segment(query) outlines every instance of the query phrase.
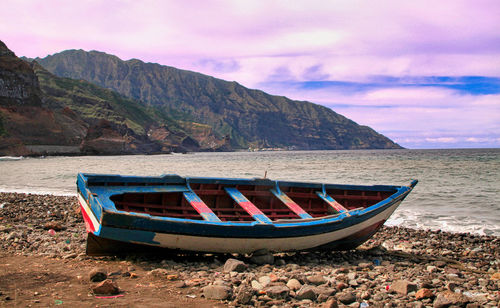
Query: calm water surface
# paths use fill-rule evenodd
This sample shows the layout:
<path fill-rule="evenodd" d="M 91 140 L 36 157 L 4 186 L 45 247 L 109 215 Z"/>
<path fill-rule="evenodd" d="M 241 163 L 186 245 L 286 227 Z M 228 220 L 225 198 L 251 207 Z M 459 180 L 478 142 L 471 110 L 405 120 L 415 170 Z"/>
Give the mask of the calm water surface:
<path fill-rule="evenodd" d="M 462 150 L 395 150 L 347 151 L 271 152 L 202 153 L 147 156 L 101 156 L 32 158 L 17 160 L 0 159 L 0 191 L 9 191 L 60 194 L 75 194 L 75 180 L 78 172 L 132 175 L 148 175 L 177 174 L 183 176 L 229 177 L 244 178 L 263 177 L 266 171 L 268 179 L 350 184 L 375 184 L 408 185 L 412 179 L 419 179 L 419 184 L 388 221 L 388 225 L 399 225 L 417 228 L 441 229 L 448 231 L 500 235 L 500 149 L 466 149 Z"/>

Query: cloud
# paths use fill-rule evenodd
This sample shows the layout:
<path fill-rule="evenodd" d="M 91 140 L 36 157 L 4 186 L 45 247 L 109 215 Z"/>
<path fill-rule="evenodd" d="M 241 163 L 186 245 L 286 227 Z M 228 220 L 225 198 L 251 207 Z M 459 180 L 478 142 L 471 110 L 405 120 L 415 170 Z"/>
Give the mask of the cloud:
<path fill-rule="evenodd" d="M 0 12 L 0 37 L 16 54 L 31 57 L 43 56 L 69 49 L 98 50 L 114 54 L 123 59 L 135 58 L 203 73 L 295 99 L 307 100 L 328 106 L 362 124 L 369 125 L 406 146 L 484 144 L 500 146 L 499 135 L 500 53 L 500 3 L 496 0 L 471 0 L 415 1 L 383 0 L 362 3 L 349 0 L 273 1 L 233 0 L 181 1 L 100 1 L 96 0 L 69 2 L 58 0 L 35 1 L 25 0 L 4 0 Z M 456 143 L 444 142 L 453 139 Z"/>
<path fill-rule="evenodd" d="M 202 67 L 205 67 L 212 71 L 224 73 L 232 73 L 241 69 L 241 65 L 236 60 L 232 59 L 217 60 L 213 59 L 203 59 L 199 61 L 199 63 Z"/>

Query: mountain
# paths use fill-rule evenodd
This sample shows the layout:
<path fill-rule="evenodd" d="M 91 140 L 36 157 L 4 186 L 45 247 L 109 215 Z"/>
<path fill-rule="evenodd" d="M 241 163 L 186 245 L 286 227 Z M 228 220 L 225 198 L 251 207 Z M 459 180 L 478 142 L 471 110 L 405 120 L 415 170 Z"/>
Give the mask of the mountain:
<path fill-rule="evenodd" d="M 197 73 L 151 63 L 145 63 L 136 59 L 124 61 L 115 56 L 96 51 L 69 50 L 43 58 L 36 58 L 35 61 L 57 76 L 84 80 L 117 92 L 140 103 L 147 108 L 157 108 L 174 119 L 209 126 L 218 138 L 225 138 L 233 148 L 291 148 L 304 150 L 343 149 L 374 149 L 401 148 L 397 144 L 366 126 L 361 126 L 328 108 L 308 102 L 291 100 L 285 97 L 270 95 L 258 90 L 248 89 L 235 82 L 230 82 Z"/>
<path fill-rule="evenodd" d="M 228 150 L 227 139 L 216 137 L 209 126 L 194 122 L 173 120 L 168 115 L 154 107 L 146 107 L 142 104 L 108 89 L 102 88 L 87 81 L 58 77 L 47 71 L 35 61 L 29 63 L 19 58 L 0 40 L 0 155 L 92 154 L 132 154 L 167 153 L 173 151 Z"/>

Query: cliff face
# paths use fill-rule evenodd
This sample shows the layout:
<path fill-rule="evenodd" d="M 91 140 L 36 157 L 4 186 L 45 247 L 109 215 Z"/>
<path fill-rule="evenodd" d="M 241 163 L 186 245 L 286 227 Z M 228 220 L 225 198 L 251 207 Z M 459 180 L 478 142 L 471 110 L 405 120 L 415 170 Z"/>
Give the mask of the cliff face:
<path fill-rule="evenodd" d="M 361 126 L 325 107 L 307 102 L 294 101 L 283 97 L 269 95 L 261 91 L 248 89 L 235 82 L 229 82 L 197 73 L 151 63 L 145 63 L 139 60 L 122 61 L 118 57 L 95 51 L 69 50 L 36 61 L 58 76 L 83 79 L 118 92 L 130 98 L 138 100 L 145 106 L 151 106 L 159 108 L 176 119 L 200 123 L 208 125 L 219 138 L 226 136 L 233 147 L 239 148 L 256 147 L 275 147 L 303 149 L 346 149 L 397 148 L 401 147 L 384 136 L 365 126 Z"/>
<path fill-rule="evenodd" d="M 108 89 L 104 89 L 85 81 L 57 77 L 47 71 L 36 62 L 28 63 L 18 58 L 0 41 L 0 156 L 9 155 L 91 154 L 134 154 L 167 153 L 173 151 L 186 151 L 215 150 L 226 142 L 221 138 L 217 139 L 211 132 L 198 141 L 192 138 L 182 129 L 181 125 L 156 109 L 149 109 L 136 102 Z M 148 136 L 160 128 L 167 133 L 154 139 Z M 214 147 L 199 145 L 207 138 L 216 140 Z"/>
<path fill-rule="evenodd" d="M 39 89 L 38 80 L 34 74 L 30 64 L 17 58 L 13 52 L 9 50 L 5 44 L 0 41 L 0 104 L 10 104 L 15 102 L 18 105 L 36 105 L 40 106 L 40 98 L 41 94 Z"/>
<path fill-rule="evenodd" d="M 37 154 L 29 147 L 39 145 L 62 146 L 74 146 L 83 138 L 85 129 L 82 122 L 64 112 L 55 111 L 45 107 L 43 103 L 44 96 L 39 86 L 39 82 L 31 65 L 17 57 L 0 41 L 0 155 L 24 155 Z"/>

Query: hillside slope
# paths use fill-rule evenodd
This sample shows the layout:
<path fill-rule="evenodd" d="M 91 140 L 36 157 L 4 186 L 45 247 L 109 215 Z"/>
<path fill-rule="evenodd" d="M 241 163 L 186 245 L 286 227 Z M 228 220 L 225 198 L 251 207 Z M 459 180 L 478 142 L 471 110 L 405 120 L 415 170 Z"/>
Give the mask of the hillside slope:
<path fill-rule="evenodd" d="M 296 101 L 280 96 L 273 96 L 260 91 L 246 88 L 235 82 L 229 82 L 198 73 L 178 69 L 157 64 L 145 63 L 136 59 L 124 61 L 115 56 L 95 51 L 69 50 L 60 53 L 35 60 L 53 73 L 59 76 L 85 80 L 118 92 L 123 95 L 141 102 L 147 106 L 159 107 L 166 113 L 177 119 L 202 123 L 211 126 L 216 134 L 229 137 L 232 146 L 236 148 L 261 147 L 273 147 L 303 149 L 368 149 L 401 148 L 396 144 L 367 126 L 361 126 L 328 108 L 308 102 Z"/>
<path fill-rule="evenodd" d="M 136 154 L 167 153 L 173 151 L 195 151 L 227 149 L 226 140 L 215 136 L 210 127 L 198 123 L 174 121 L 156 108 L 148 108 L 136 101 L 125 97 L 111 90 L 102 88 L 87 81 L 58 77 L 50 73 L 36 62 L 29 63 L 20 59 L 0 41 L 0 155 L 41 155 L 64 154 Z"/>

